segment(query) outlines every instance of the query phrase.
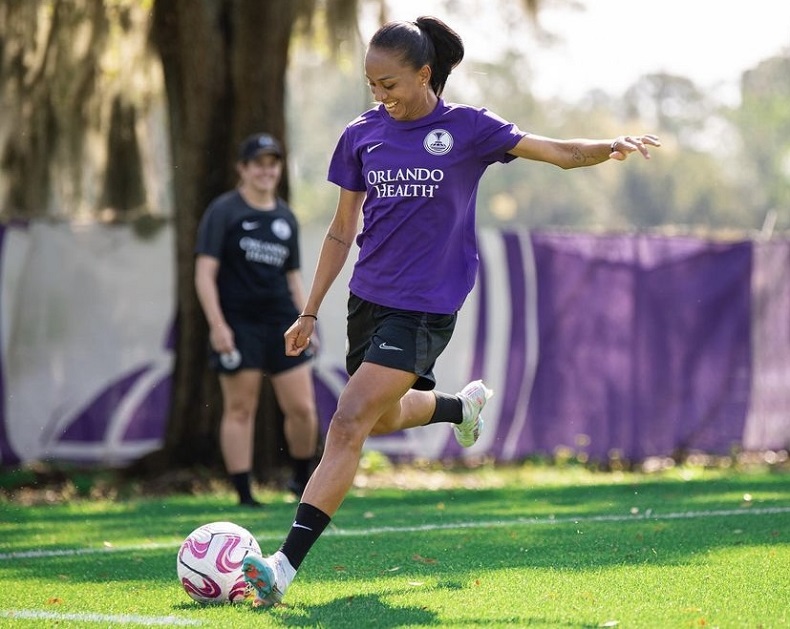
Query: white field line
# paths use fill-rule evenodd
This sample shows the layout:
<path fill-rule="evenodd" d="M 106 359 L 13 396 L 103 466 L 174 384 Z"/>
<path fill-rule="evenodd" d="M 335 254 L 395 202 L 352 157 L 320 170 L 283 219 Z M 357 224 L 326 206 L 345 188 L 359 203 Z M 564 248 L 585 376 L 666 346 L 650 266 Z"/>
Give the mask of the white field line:
<path fill-rule="evenodd" d="M 633 514 L 624 514 L 531 518 L 518 518 L 507 520 L 473 521 L 413 526 L 375 527 L 360 529 L 341 529 L 332 525 L 323 536 L 356 537 L 386 534 L 397 534 L 419 532 L 462 530 L 522 526 L 575 524 L 610 522 L 619 523 L 687 519 L 772 515 L 786 513 L 790 513 L 790 506 L 759 508 L 755 507 L 725 510 L 695 511 L 679 512 L 662 514 L 647 510 L 643 513 Z M 111 545 L 90 548 L 70 549 L 35 550 L 0 553 L 0 562 L 23 558 L 43 558 L 137 551 L 148 551 L 179 547 L 181 542 L 167 542 L 117 546 Z M 281 541 L 285 531 L 277 535 L 267 534 L 255 536 L 259 542 L 272 541 Z"/>
<path fill-rule="evenodd" d="M 45 621 L 52 621 L 56 623 L 67 621 L 72 621 L 114 624 L 139 624 L 147 626 L 155 625 L 174 626 L 193 626 L 203 624 L 199 621 L 180 618 L 176 616 L 165 616 L 161 617 L 123 614 L 113 615 L 89 613 L 61 613 L 26 610 L 0 610 L 0 618 Z"/>

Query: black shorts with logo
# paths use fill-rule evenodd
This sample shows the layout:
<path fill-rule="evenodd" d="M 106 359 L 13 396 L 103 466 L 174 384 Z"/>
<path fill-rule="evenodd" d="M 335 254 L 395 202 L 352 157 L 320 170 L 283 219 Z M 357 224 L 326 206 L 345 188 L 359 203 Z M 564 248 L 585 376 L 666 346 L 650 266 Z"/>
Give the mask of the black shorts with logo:
<path fill-rule="evenodd" d="M 457 314 L 439 314 L 395 309 L 377 305 L 350 294 L 348 301 L 347 334 L 348 341 L 346 367 L 349 375 L 353 375 L 363 362 L 369 362 L 415 374 L 419 377 L 412 388 L 420 390 L 432 390 L 437 386 L 433 370 L 436 361 L 450 341 L 456 324 Z"/>
<path fill-rule="evenodd" d="M 260 370 L 269 375 L 277 375 L 311 360 L 314 355 L 309 348 L 298 356 L 289 356 L 285 354 L 284 334 L 292 322 L 265 323 L 229 318 L 227 322 L 234 333 L 235 345 L 240 355 L 239 360 L 225 359 L 210 348 L 209 353 L 209 366 L 221 374 L 228 374 L 243 369 Z"/>

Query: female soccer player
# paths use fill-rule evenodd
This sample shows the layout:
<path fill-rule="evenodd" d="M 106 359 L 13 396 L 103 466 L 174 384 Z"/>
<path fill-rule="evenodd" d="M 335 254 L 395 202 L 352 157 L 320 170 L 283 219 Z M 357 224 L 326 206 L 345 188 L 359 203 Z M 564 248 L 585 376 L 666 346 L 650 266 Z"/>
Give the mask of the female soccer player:
<path fill-rule="evenodd" d="M 256 507 L 261 505 L 251 494 L 250 478 L 253 456 L 254 423 L 264 374 L 270 377 L 276 398 L 284 416 L 284 432 L 294 467 L 288 488 L 300 497 L 310 475 L 312 461 L 317 446 L 318 426 L 309 353 L 287 356 L 282 352 L 282 335 L 305 304 L 300 266 L 298 224 L 290 208 L 276 194 L 282 172 L 282 151 L 279 143 L 271 135 L 260 133 L 249 136 L 240 145 L 237 167 L 240 185 L 212 201 L 201 221 L 197 237 L 195 281 L 197 293 L 210 328 L 211 366 L 218 372 L 223 399 L 223 412 L 220 427 L 220 447 L 226 469 L 235 488 L 241 505 Z"/>
<path fill-rule="evenodd" d="M 479 381 L 469 383 L 457 396 L 434 391 L 433 365 L 452 335 L 457 313 L 474 284 L 478 265 L 475 230 L 475 201 L 479 181 L 489 165 L 521 157 L 567 168 L 596 165 L 610 159 L 624 160 L 634 150 L 649 158 L 648 147 L 661 145 L 654 135 L 621 136 L 613 140 L 559 140 L 526 133 L 485 109 L 443 102 L 441 95 L 450 72 L 464 58 L 462 39 L 440 19 L 422 16 L 415 21 L 386 23 L 371 39 L 365 56 L 365 74 L 377 105 L 348 124 L 340 138 L 330 164 L 328 179 L 340 187 L 338 206 L 323 243 L 312 287 L 303 311 L 285 335 L 286 353 L 297 356 L 308 347 L 322 300 L 344 264 L 355 238 L 360 251 L 349 286 L 347 368 L 350 376 L 331 421 L 321 462 L 308 483 L 291 528 L 279 550 L 271 557 L 249 556 L 244 563 L 245 579 L 256 589 L 255 605 L 270 606 L 279 603 L 305 557 L 339 507 L 353 481 L 366 437 L 438 422 L 453 423 L 458 441 L 467 448 L 476 441 L 482 424 L 479 414 L 491 392 Z M 358 234 L 359 212 L 365 221 Z"/>

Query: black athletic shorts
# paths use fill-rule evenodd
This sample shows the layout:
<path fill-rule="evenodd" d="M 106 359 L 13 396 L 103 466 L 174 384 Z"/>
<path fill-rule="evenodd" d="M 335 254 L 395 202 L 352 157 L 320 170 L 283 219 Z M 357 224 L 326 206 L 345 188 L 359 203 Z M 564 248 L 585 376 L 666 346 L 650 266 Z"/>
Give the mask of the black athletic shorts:
<path fill-rule="evenodd" d="M 251 369 L 260 370 L 269 375 L 277 375 L 313 359 L 313 352 L 308 348 L 298 356 L 289 356 L 285 354 L 284 334 L 293 322 L 268 323 L 252 322 L 248 320 L 233 320 L 232 318 L 227 321 L 234 333 L 235 344 L 239 353 L 239 357 L 223 357 L 209 347 L 209 366 L 218 372 L 227 374 L 243 369 Z"/>
<path fill-rule="evenodd" d="M 350 294 L 348 301 L 347 334 L 348 342 L 346 365 L 349 375 L 353 375 L 363 362 L 369 362 L 415 374 L 419 377 L 412 388 L 420 390 L 432 390 L 436 385 L 433 369 L 436 361 L 451 339 L 457 318 L 456 314 L 437 314 L 395 309 L 377 305 Z"/>

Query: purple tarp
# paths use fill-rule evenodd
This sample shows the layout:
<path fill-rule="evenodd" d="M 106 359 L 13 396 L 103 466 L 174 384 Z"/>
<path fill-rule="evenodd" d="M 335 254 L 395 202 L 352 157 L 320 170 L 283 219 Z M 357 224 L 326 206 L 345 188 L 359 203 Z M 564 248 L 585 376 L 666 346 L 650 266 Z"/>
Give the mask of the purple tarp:
<path fill-rule="evenodd" d="M 632 460 L 692 451 L 726 454 L 734 448 L 778 449 L 790 446 L 790 286 L 787 276 L 790 246 L 788 240 L 721 242 L 695 238 L 640 235 L 605 235 L 517 230 L 482 230 L 480 237 L 481 268 L 477 286 L 461 312 L 456 336 L 435 368 L 441 390 L 455 391 L 470 379 L 481 377 L 497 392 L 485 409 L 485 431 L 477 446 L 462 451 L 448 426 L 433 426 L 368 440 L 368 447 L 402 459 L 488 455 L 504 461 L 565 450 L 602 461 L 616 456 Z M 0 466 L 44 458 L 118 464 L 143 455 L 162 444 L 166 422 L 172 369 L 173 273 L 168 271 L 173 237 L 169 229 L 152 242 L 137 242 L 133 232 L 98 226 L 75 231 L 66 226 L 9 226 L 0 230 L 0 389 Z M 345 301 L 342 285 L 322 306 L 322 354 L 316 366 L 317 401 L 325 427 L 345 380 L 343 352 Z M 318 250 L 321 232 L 305 235 L 304 251 Z"/>

